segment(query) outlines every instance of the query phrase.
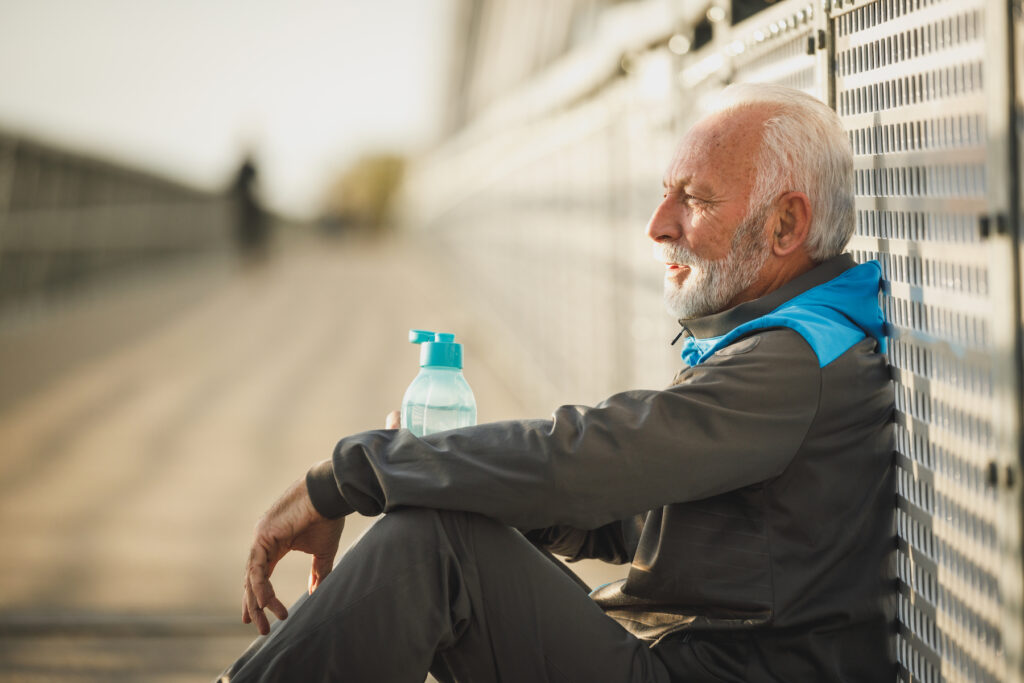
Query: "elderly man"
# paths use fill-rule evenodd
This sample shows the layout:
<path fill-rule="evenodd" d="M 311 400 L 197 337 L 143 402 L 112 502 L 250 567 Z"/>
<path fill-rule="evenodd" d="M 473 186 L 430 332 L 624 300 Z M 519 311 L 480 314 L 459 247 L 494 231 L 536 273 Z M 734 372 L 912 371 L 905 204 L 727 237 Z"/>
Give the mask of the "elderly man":
<path fill-rule="evenodd" d="M 239 659 L 222 681 L 423 681 L 429 669 L 441 681 L 887 681 L 895 677 L 887 646 L 885 565 L 892 543 L 892 392 L 885 358 L 877 264 L 858 265 L 841 253 L 853 229 L 850 147 L 833 111 L 797 91 L 767 86 L 732 86 L 725 91 L 721 107 L 690 130 L 665 177 L 665 195 L 646 228 L 658 260 L 664 262 L 666 304 L 682 325 L 684 368 L 665 391 L 625 391 L 594 407 L 562 406 L 547 420 L 500 422 L 418 438 L 402 429 L 372 431 L 344 438 L 328 459 L 290 487 L 260 521 L 246 571 L 243 619 L 268 633 L 267 609 L 284 620 Z M 310 596 L 289 615 L 268 581 L 276 562 L 291 549 L 313 554 Z M 627 579 L 588 592 L 544 552 L 632 564 Z M 351 512 L 385 516 L 332 568 L 344 519 Z"/>

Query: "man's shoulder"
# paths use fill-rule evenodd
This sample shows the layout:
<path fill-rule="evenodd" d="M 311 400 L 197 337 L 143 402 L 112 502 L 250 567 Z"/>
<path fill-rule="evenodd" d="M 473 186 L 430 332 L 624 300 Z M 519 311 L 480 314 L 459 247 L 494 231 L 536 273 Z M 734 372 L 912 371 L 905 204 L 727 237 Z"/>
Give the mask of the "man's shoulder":
<path fill-rule="evenodd" d="M 817 366 L 817 357 L 812 347 L 798 331 L 786 326 L 759 328 L 737 338 L 714 352 L 705 362 L 727 362 L 731 358 L 747 355 L 762 362 L 797 363 L 812 363 Z"/>
<path fill-rule="evenodd" d="M 809 344 L 798 332 L 786 327 L 774 327 L 754 330 L 747 334 L 718 349 L 698 365 L 685 368 L 676 375 L 673 385 L 725 375 L 733 375 L 752 384 L 773 383 L 783 384 L 800 383 L 812 380 L 816 382 L 820 372 L 817 356 Z"/>

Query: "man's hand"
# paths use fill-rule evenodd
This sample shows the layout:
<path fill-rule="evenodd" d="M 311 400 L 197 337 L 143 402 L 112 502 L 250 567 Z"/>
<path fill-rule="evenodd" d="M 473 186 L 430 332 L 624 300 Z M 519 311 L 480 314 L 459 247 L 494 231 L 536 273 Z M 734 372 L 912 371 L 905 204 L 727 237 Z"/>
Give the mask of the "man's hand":
<path fill-rule="evenodd" d="M 269 631 L 269 622 L 263 610 L 268 609 L 281 620 L 287 618 L 287 609 L 277 597 L 269 579 L 279 560 L 292 549 L 302 551 L 313 555 L 308 589 L 311 594 L 331 571 L 344 525 L 344 518 L 332 520 L 323 517 L 313 507 L 303 478 L 291 485 L 263 516 L 256 525 L 253 542 L 246 568 L 244 586 L 243 623 L 256 623 L 259 633 L 265 636 Z"/>
<path fill-rule="evenodd" d="M 398 429 L 401 427 L 400 422 L 400 412 L 396 410 L 387 413 L 385 420 L 385 429 Z"/>

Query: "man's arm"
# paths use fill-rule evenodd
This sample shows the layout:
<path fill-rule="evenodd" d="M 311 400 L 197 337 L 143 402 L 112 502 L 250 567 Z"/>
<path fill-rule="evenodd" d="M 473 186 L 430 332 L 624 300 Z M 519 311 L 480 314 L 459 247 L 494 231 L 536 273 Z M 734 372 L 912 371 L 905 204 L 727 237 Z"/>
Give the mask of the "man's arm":
<path fill-rule="evenodd" d="M 585 530 L 564 526 L 557 526 L 527 531 L 523 533 L 532 543 L 553 553 L 564 557 L 570 562 L 585 559 L 595 559 L 614 564 L 622 564 L 630 562 L 635 554 L 644 517 L 638 515 L 629 519 L 610 523 L 593 530 Z"/>
<path fill-rule="evenodd" d="M 370 516 L 404 506 L 456 509 L 488 515 L 523 530 L 558 526 L 592 530 L 666 504 L 704 498 L 778 476 L 797 451 L 817 409 L 821 375 L 815 354 L 793 330 L 772 330 L 759 334 L 757 341 L 729 354 L 727 349 L 685 374 L 681 384 L 664 391 L 631 391 L 614 396 L 594 407 L 563 406 L 548 420 L 498 422 L 418 438 L 405 430 L 378 430 L 355 435 L 339 442 L 331 459 L 312 469 L 306 478 L 314 504 L 326 516 L 339 516 L 354 510 Z"/>

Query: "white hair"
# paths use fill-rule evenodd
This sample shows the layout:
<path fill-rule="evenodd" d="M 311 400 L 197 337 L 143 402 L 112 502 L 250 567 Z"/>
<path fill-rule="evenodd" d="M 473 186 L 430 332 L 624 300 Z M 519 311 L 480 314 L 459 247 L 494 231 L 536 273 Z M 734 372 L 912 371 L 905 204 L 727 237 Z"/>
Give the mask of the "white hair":
<path fill-rule="evenodd" d="M 812 216 L 806 250 L 813 261 L 821 262 L 842 252 L 854 231 L 853 160 L 850 142 L 836 113 L 819 100 L 799 90 L 770 84 L 739 83 L 730 85 L 721 92 L 715 112 L 725 112 L 766 105 L 770 112 L 764 123 L 763 140 L 756 164 L 757 175 L 749 206 L 751 210 L 774 200 L 777 195 L 789 191 L 804 192 L 810 200 Z"/>

